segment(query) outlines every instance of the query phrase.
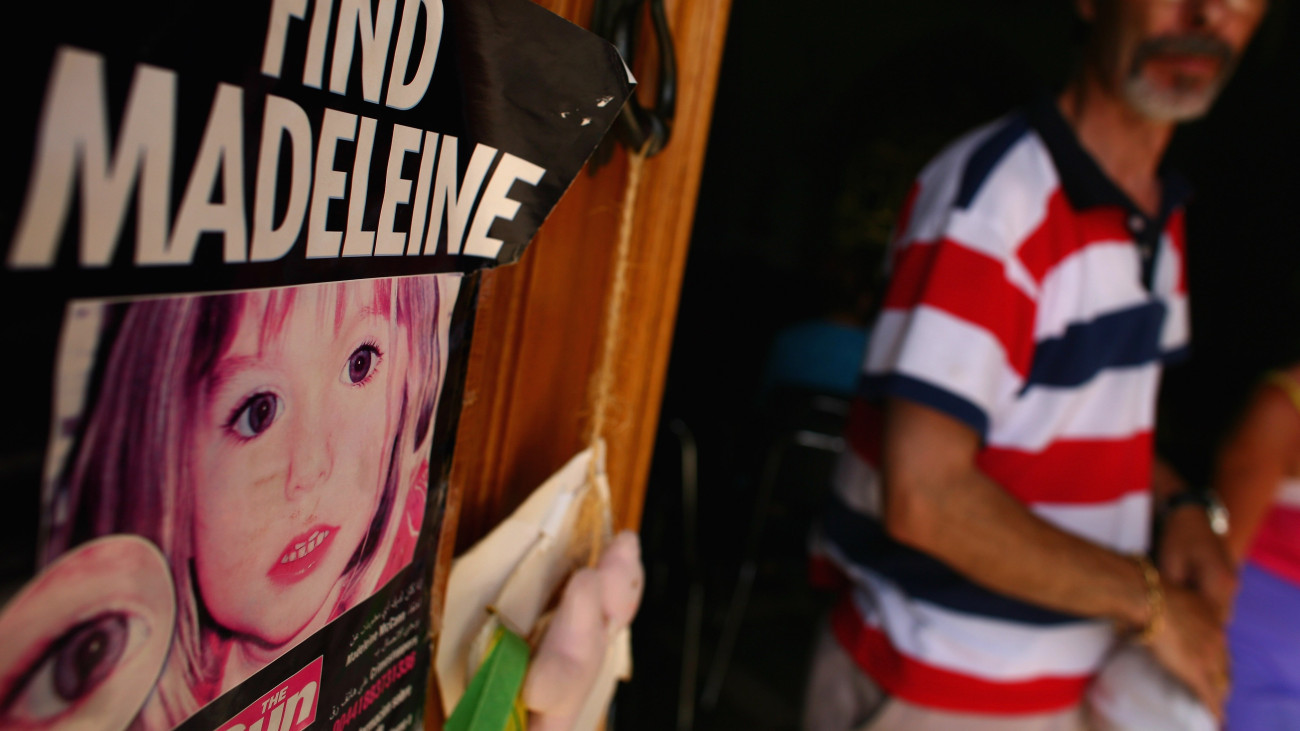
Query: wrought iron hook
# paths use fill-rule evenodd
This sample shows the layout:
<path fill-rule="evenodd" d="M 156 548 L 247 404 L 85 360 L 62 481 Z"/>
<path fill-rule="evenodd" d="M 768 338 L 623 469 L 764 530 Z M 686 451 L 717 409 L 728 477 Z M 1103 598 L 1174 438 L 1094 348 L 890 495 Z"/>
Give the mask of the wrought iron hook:
<path fill-rule="evenodd" d="M 658 86 L 651 109 L 643 106 L 634 93 L 629 99 L 615 123 L 615 133 L 620 141 L 633 150 L 643 150 L 646 156 L 651 156 L 662 150 L 669 141 L 676 104 L 677 70 L 674 47 L 662 0 L 648 0 L 650 18 L 656 42 L 659 59 Z M 612 43 L 629 66 L 633 64 L 643 7 L 647 0 L 598 0 L 593 11 L 592 30 Z M 593 168 L 607 161 L 612 151 L 608 143 L 604 143 L 593 158 Z"/>

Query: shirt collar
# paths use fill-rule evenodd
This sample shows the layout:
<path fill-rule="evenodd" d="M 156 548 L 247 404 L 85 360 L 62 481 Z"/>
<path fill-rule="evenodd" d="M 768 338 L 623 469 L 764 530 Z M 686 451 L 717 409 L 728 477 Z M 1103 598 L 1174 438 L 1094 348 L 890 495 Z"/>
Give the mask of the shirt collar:
<path fill-rule="evenodd" d="M 1150 219 L 1104 172 L 1093 157 L 1081 145 L 1073 130 L 1061 114 L 1053 96 L 1044 93 L 1026 108 L 1026 116 L 1031 126 L 1043 140 L 1058 171 L 1063 189 L 1073 208 L 1079 210 L 1101 206 L 1118 206 L 1130 215 Z M 1191 192 L 1190 186 L 1182 176 L 1168 168 L 1162 163 L 1158 171 L 1162 186 L 1162 199 L 1158 219 L 1152 223 L 1162 223 L 1172 211 L 1185 204 Z"/>

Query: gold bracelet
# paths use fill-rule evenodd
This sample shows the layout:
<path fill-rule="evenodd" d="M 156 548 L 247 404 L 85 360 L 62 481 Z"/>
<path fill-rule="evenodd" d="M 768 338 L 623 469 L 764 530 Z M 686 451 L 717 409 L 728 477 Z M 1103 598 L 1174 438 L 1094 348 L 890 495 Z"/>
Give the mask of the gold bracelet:
<path fill-rule="evenodd" d="M 1166 604 L 1158 570 L 1146 556 L 1139 554 L 1128 556 L 1138 567 L 1142 574 L 1146 587 L 1147 602 L 1149 613 L 1146 624 L 1138 631 L 1136 639 L 1140 644 L 1149 645 L 1159 633 L 1163 627 L 1165 620 Z"/>

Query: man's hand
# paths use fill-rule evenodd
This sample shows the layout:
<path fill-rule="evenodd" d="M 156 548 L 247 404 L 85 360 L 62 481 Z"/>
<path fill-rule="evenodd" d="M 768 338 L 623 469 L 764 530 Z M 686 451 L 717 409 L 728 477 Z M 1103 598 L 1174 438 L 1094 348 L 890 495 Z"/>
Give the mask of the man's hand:
<path fill-rule="evenodd" d="M 1212 531 L 1204 511 L 1193 505 L 1183 505 L 1167 515 L 1157 555 L 1160 573 L 1169 582 L 1197 593 L 1206 601 L 1221 624 L 1227 622 L 1236 588 L 1236 574 L 1223 541 Z"/>
<path fill-rule="evenodd" d="M 1162 582 L 1166 607 L 1165 626 L 1152 638 L 1151 651 L 1158 662 L 1185 684 L 1217 718 L 1222 719 L 1224 702 L 1229 688 L 1228 661 L 1225 633 L 1209 603 L 1196 593 L 1166 581 Z"/>

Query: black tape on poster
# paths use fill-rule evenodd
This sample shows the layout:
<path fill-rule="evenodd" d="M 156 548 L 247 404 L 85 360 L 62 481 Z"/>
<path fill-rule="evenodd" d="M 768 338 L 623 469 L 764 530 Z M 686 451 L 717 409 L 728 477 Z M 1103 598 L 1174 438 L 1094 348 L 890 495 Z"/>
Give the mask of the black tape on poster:
<path fill-rule="evenodd" d="M 421 728 L 431 648 L 430 589 L 466 365 L 479 270 L 515 261 L 611 124 L 632 88 L 625 66 L 608 44 L 525 0 L 274 0 L 227 3 L 154 1 L 119 7 L 87 2 L 42 4 L 20 39 L 5 45 L 8 162 L 0 168 L 0 297 L 6 337 L 20 355 L 21 380 L 5 392 L 0 446 L 0 727 L 268 730 Z"/>

